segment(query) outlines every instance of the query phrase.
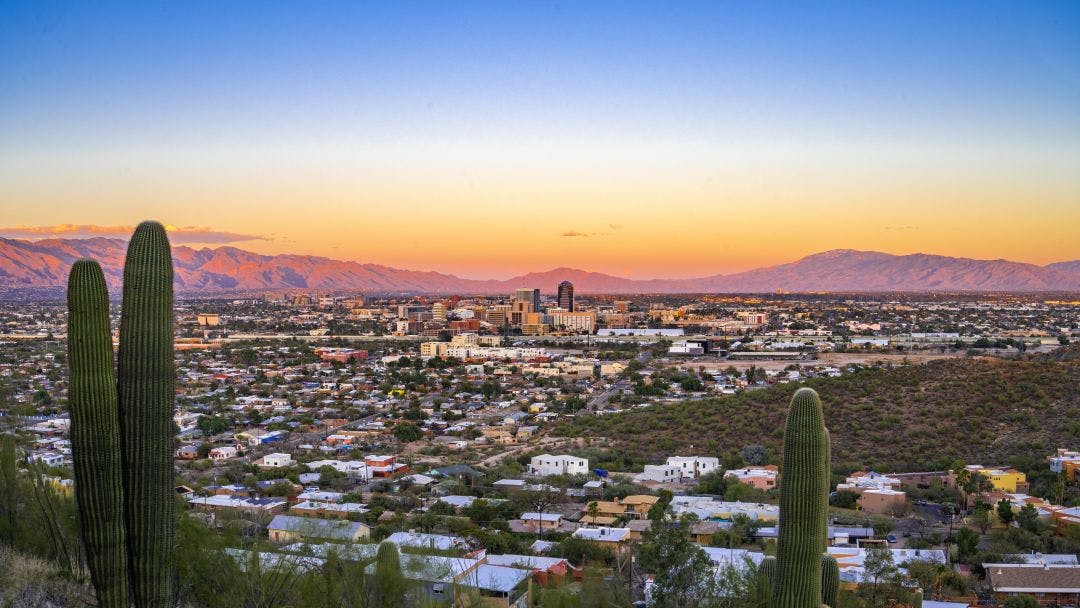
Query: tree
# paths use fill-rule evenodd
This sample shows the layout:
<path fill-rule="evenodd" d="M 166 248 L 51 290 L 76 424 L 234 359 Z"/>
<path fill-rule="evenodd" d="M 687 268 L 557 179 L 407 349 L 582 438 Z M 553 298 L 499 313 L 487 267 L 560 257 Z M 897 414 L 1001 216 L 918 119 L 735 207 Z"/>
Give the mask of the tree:
<path fill-rule="evenodd" d="M 1004 602 L 1004 608 L 1039 608 L 1040 604 L 1033 596 L 1027 594 L 1010 597 Z"/>
<path fill-rule="evenodd" d="M 859 496 L 860 495 L 849 490 L 841 490 L 834 493 L 830 498 L 830 504 L 835 507 L 846 509 L 856 509 Z"/>
<path fill-rule="evenodd" d="M 643 544 L 638 553 L 638 559 L 643 570 L 657 575 L 652 591 L 652 605 L 656 608 L 671 608 L 704 605 L 717 596 L 717 579 L 710 559 L 707 554 L 692 542 L 688 530 L 697 518 L 684 517 L 678 524 L 654 522 L 650 541 Z"/>
<path fill-rule="evenodd" d="M 229 428 L 229 421 L 223 417 L 219 416 L 200 416 L 196 423 L 196 427 L 206 436 L 211 437 L 224 432 Z"/>
<path fill-rule="evenodd" d="M 976 526 L 984 535 L 990 526 L 989 505 L 981 502 L 976 505 L 970 518 L 972 524 Z"/>
<path fill-rule="evenodd" d="M 996 506 L 996 513 L 1000 521 L 1007 526 L 1008 526 L 1014 521 L 1015 517 L 1011 501 L 1007 499 L 1001 499 Z"/>
<path fill-rule="evenodd" d="M 870 583 L 869 585 L 860 585 L 859 590 L 861 594 L 869 594 L 868 600 L 869 606 L 878 606 L 878 600 L 891 596 L 889 587 L 898 586 L 899 582 L 899 571 L 893 560 L 891 549 L 877 547 L 868 549 L 864 563 L 864 581 Z"/>
<path fill-rule="evenodd" d="M 1025 504 L 1021 509 L 1017 518 L 1020 528 L 1027 531 L 1035 534 L 1039 534 L 1042 528 L 1037 509 L 1031 504 Z"/>
<path fill-rule="evenodd" d="M 591 523 L 595 524 L 596 520 L 599 514 L 599 510 L 597 501 L 592 501 L 587 505 L 586 513 L 589 518 Z"/>
<path fill-rule="evenodd" d="M 963 527 L 957 531 L 956 538 L 959 556 L 962 561 L 975 556 L 979 540 L 979 534 L 967 527 Z"/>
<path fill-rule="evenodd" d="M 740 455 L 747 465 L 758 466 L 765 464 L 766 451 L 763 445 L 757 444 L 752 444 L 743 447 L 740 451 Z"/>
<path fill-rule="evenodd" d="M 709 473 L 700 477 L 694 491 L 695 493 L 721 496 L 725 495 L 727 487 L 727 481 L 724 476 L 724 472 L 717 470 Z"/>
<path fill-rule="evenodd" d="M 408 422 L 402 422 L 395 425 L 393 432 L 396 439 L 404 443 L 420 440 L 423 436 L 422 430 L 415 424 Z"/>
<path fill-rule="evenodd" d="M 1065 483 L 1062 475 L 1058 475 L 1050 485 L 1050 491 L 1054 504 L 1063 504 L 1065 491 Z"/>

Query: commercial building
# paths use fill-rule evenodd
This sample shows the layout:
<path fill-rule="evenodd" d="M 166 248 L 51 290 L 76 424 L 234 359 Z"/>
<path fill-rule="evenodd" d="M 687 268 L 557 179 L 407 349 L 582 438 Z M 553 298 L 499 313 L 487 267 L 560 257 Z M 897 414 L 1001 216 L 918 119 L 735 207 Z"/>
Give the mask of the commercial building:
<path fill-rule="evenodd" d="M 568 312 L 575 312 L 574 291 L 573 284 L 569 281 L 563 281 L 558 286 L 558 306 Z"/>
<path fill-rule="evenodd" d="M 595 329 L 596 317 L 596 313 L 592 311 L 580 312 L 559 311 L 551 314 L 551 323 L 556 329 L 578 333 L 592 333 Z"/>
<path fill-rule="evenodd" d="M 531 311 L 541 311 L 541 297 L 539 289 L 527 288 L 519 288 L 515 290 L 513 302 L 516 303 L 525 303 L 529 305 Z"/>
<path fill-rule="evenodd" d="M 445 323 L 447 318 L 447 309 L 445 304 L 441 302 L 436 302 L 432 304 L 432 320 L 441 323 Z"/>

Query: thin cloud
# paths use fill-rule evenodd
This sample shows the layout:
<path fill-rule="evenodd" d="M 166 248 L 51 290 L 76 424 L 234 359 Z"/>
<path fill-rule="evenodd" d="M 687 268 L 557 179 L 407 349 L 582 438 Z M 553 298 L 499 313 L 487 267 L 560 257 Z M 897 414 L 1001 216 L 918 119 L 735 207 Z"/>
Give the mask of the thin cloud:
<path fill-rule="evenodd" d="M 129 238 L 135 226 L 110 226 L 67 224 L 47 226 L 26 226 L 0 227 L 0 236 L 34 240 L 53 238 L 91 238 L 96 237 Z M 200 244 L 222 244 L 258 240 L 273 240 L 272 237 L 211 229 L 207 227 L 187 226 L 182 227 L 166 225 L 171 243 Z"/>
<path fill-rule="evenodd" d="M 625 226 L 618 224 L 609 224 L 609 228 L 613 230 L 619 230 L 623 228 Z"/>
<path fill-rule="evenodd" d="M 574 230 L 570 230 L 560 234 L 561 237 L 584 238 L 588 238 L 610 236 L 611 233 L 597 232 L 583 232 Z"/>
<path fill-rule="evenodd" d="M 890 226 L 884 226 L 884 230 L 889 231 L 899 231 L 918 230 L 919 228 L 918 226 L 910 225 L 892 225 Z"/>

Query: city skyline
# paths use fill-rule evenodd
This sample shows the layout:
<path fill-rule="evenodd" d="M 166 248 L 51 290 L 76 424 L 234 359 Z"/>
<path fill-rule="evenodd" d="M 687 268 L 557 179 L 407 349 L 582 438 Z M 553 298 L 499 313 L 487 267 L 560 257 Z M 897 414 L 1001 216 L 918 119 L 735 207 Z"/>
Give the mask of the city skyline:
<path fill-rule="evenodd" d="M 839 248 L 1046 263 L 1080 258 L 1074 227 L 1080 214 L 1080 8 L 1065 2 L 1015 8 L 998 3 L 916 4 L 885 8 L 833 5 L 845 9 L 618 5 L 506 7 L 492 4 L 412 10 L 328 4 L 309 11 L 281 6 L 248 10 L 197 3 L 180 7 L 8 5 L 0 29 L 0 50 L 15 60 L 0 67 L 9 88 L 0 93 L 0 236 L 35 237 L 60 224 L 126 228 L 147 217 L 190 229 L 181 242 L 233 245 L 261 253 L 298 253 L 492 279 L 564 265 L 628 277 L 694 277 L 768 266 Z"/>

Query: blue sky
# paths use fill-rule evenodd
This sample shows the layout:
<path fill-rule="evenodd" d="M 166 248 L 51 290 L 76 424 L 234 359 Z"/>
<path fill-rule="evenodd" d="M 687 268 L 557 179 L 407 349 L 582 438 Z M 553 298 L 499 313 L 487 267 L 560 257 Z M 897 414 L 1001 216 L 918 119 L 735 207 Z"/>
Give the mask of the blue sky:
<path fill-rule="evenodd" d="M 906 128 L 980 137 L 1076 136 L 1080 109 L 1080 3 L 867 3 L 664 3 L 356 3 L 65 3 L 4 3 L 0 37 L 4 86 L 0 98 L 4 129 L 9 136 L 48 140 L 84 132 L 113 137 L 181 137 L 226 128 L 237 137 L 263 137 L 266 129 L 309 136 L 341 130 L 391 138 L 523 135 L 527 136 L 628 138 L 767 136 L 779 131 L 855 138 L 888 136 Z M 941 129 L 943 115 L 952 127 Z"/>

